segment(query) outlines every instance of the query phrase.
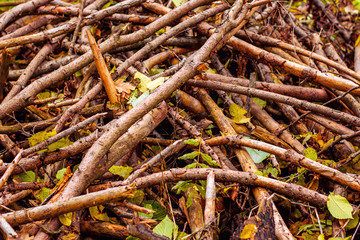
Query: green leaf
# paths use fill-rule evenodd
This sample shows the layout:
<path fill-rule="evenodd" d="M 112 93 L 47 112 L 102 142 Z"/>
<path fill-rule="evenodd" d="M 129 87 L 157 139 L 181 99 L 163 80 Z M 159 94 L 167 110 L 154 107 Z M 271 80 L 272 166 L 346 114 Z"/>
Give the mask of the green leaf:
<path fill-rule="evenodd" d="M 192 163 L 188 165 L 185 166 L 186 169 L 193 169 L 198 167 L 198 163 L 197 162 L 193 162 L 195 163 Z"/>
<path fill-rule="evenodd" d="M 72 212 L 68 212 L 70 213 L 61 214 L 63 215 L 58 216 L 59 221 L 64 225 L 66 226 L 70 226 L 72 222 Z"/>
<path fill-rule="evenodd" d="M 72 172 L 75 172 L 78 168 L 80 164 L 77 164 L 73 166 Z"/>
<path fill-rule="evenodd" d="M 335 195 L 334 193 L 330 193 L 327 200 L 327 207 L 329 211 L 334 218 L 341 219 L 353 219 L 352 214 L 353 209 L 347 199 L 339 195 Z"/>
<path fill-rule="evenodd" d="M 151 149 L 155 152 L 153 153 L 157 153 L 155 154 L 159 153 L 161 151 L 162 151 L 163 148 L 162 147 L 153 145 L 152 147 L 151 145 Z"/>
<path fill-rule="evenodd" d="M 130 95 L 129 97 L 128 104 L 132 104 L 134 100 L 135 101 L 137 99 L 138 93 L 138 89 L 135 89 Z"/>
<path fill-rule="evenodd" d="M 165 69 L 152 68 L 151 70 L 150 68 L 150 75 L 152 76 L 160 73 L 164 71 Z"/>
<path fill-rule="evenodd" d="M 186 208 L 189 208 L 192 204 L 192 200 L 195 194 L 195 191 L 191 191 L 191 192 L 187 198 L 186 201 Z"/>
<path fill-rule="evenodd" d="M 61 168 L 63 169 L 58 170 L 56 174 L 56 178 L 57 180 L 61 180 L 64 176 L 66 172 L 66 168 Z"/>
<path fill-rule="evenodd" d="M 81 77 L 82 75 L 82 71 L 81 70 L 77 70 L 79 71 L 75 72 L 75 77 Z"/>
<path fill-rule="evenodd" d="M 133 170 L 133 168 L 128 166 L 119 166 L 113 165 L 115 166 L 112 166 L 109 170 L 112 174 L 120 176 L 125 179 L 128 177 Z"/>
<path fill-rule="evenodd" d="M 248 112 L 245 109 L 240 106 L 236 104 L 231 104 L 229 110 L 230 114 L 232 117 L 232 119 L 235 123 L 240 124 L 246 123 L 250 121 L 250 118 L 249 118 L 244 115 Z"/>
<path fill-rule="evenodd" d="M 184 141 L 184 143 L 190 145 L 194 146 L 198 146 L 200 144 L 200 140 L 198 139 L 188 139 Z"/>
<path fill-rule="evenodd" d="M 317 154 L 316 150 L 314 148 L 308 147 L 310 148 L 306 148 L 303 154 L 304 154 L 304 156 L 315 161 L 316 161 L 318 157 Z"/>
<path fill-rule="evenodd" d="M 153 230 L 153 232 L 162 236 L 165 236 L 171 239 L 172 239 L 173 233 L 178 230 L 177 229 L 176 223 L 175 225 L 167 215 Z"/>
<path fill-rule="evenodd" d="M 277 177 L 278 175 L 278 170 L 277 169 L 272 167 L 269 167 L 265 170 L 264 171 L 267 176 L 270 172 L 271 173 L 275 176 Z"/>
<path fill-rule="evenodd" d="M 190 188 L 194 186 L 194 183 L 191 182 L 191 180 L 186 180 L 188 181 L 180 181 L 171 189 L 173 190 L 177 190 L 177 194 L 180 194 L 181 192 L 185 192 Z"/>
<path fill-rule="evenodd" d="M 356 0 L 352 1 L 352 3 L 359 11 L 360 9 L 360 0 Z M 355 44 L 355 48 L 357 45 L 358 44 Z M 358 43 L 358 40 L 355 42 Z"/>
<path fill-rule="evenodd" d="M 211 167 L 207 165 L 202 163 L 199 163 L 198 166 L 200 166 L 202 168 L 209 168 Z"/>
<path fill-rule="evenodd" d="M 221 167 L 220 165 L 207 154 L 203 153 L 201 153 L 201 157 L 205 162 L 211 166 Z"/>
<path fill-rule="evenodd" d="M 319 226 L 316 224 L 305 224 L 301 226 L 300 226 L 297 234 L 298 236 L 301 232 L 306 231 L 308 232 L 313 231 L 317 231 L 319 230 Z"/>
<path fill-rule="evenodd" d="M 359 214 L 357 211 L 357 213 L 353 215 L 353 220 L 352 218 L 346 226 L 346 229 L 349 230 L 354 229 L 356 226 L 357 228 L 357 226 L 359 222 Z"/>
<path fill-rule="evenodd" d="M 35 181 L 35 173 L 32 171 L 26 171 L 26 173 L 21 173 L 16 176 L 23 182 L 31 182 Z"/>
<path fill-rule="evenodd" d="M 140 96 L 139 97 L 132 101 L 129 100 L 128 103 L 132 105 L 134 107 L 141 102 L 148 96 L 149 96 L 150 92 L 148 91 L 145 92 Z"/>
<path fill-rule="evenodd" d="M 37 194 L 34 196 L 41 202 L 43 202 L 50 194 L 50 189 L 44 187 L 42 188 L 41 188 Z"/>
<path fill-rule="evenodd" d="M 128 240 L 141 240 L 141 239 L 136 237 L 130 236 L 129 236 L 125 239 Z"/>
<path fill-rule="evenodd" d="M 199 156 L 200 152 L 196 151 L 186 154 L 184 154 L 184 155 L 178 158 L 178 159 L 183 160 L 193 159 Z"/>
<path fill-rule="evenodd" d="M 198 180 L 198 182 L 199 182 L 201 186 L 206 187 L 207 185 L 207 181 L 205 180 Z"/>
<path fill-rule="evenodd" d="M 259 163 L 261 162 L 270 156 L 270 153 L 269 153 L 255 149 L 250 148 L 246 147 L 245 147 L 253 161 L 255 162 L 253 163 Z"/>
<path fill-rule="evenodd" d="M 186 233 L 182 232 L 178 232 L 177 237 L 176 235 L 176 240 L 179 240 L 184 238 L 184 239 L 188 239 L 190 238 L 185 238 L 187 236 L 190 236 Z"/>
<path fill-rule="evenodd" d="M 204 186 L 196 185 L 197 188 L 200 195 L 204 198 L 205 198 L 206 192 L 206 186 Z"/>
<path fill-rule="evenodd" d="M 147 214 L 142 212 L 138 212 L 139 216 L 151 218 L 153 218 L 154 213 Z M 149 203 L 145 203 L 144 202 L 143 207 L 150 210 L 155 210 L 151 207 L 153 206 Z"/>
<path fill-rule="evenodd" d="M 258 104 L 261 108 L 265 108 L 267 103 L 266 101 L 259 98 L 253 97 L 255 98 L 252 98 L 253 101 Z"/>
<path fill-rule="evenodd" d="M 55 130 L 54 129 L 50 131 L 42 131 L 35 134 L 29 138 L 28 137 L 29 144 L 31 147 L 48 139 L 51 137 L 55 136 L 57 134 Z M 72 145 L 73 142 L 70 141 L 68 137 L 65 137 L 53 143 L 46 147 L 48 148 L 40 151 L 38 151 L 38 153 L 50 151 L 53 151 L 57 149 L 71 145 Z"/>
<path fill-rule="evenodd" d="M 147 209 L 146 205 L 149 204 L 151 205 L 152 210 L 156 211 L 157 212 L 153 213 L 153 219 L 162 220 L 164 219 L 167 213 L 166 209 L 162 207 L 162 206 L 158 201 L 150 200 L 146 200 L 148 201 L 144 201 L 144 205 Z"/>
<path fill-rule="evenodd" d="M 207 129 L 206 131 L 205 129 L 205 133 L 212 137 L 213 137 L 213 134 L 211 129 Z"/>

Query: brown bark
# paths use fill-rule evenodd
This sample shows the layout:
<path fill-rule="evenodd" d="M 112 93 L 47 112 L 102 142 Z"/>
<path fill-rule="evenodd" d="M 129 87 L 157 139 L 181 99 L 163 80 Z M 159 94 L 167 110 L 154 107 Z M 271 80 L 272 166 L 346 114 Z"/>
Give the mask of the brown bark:
<path fill-rule="evenodd" d="M 317 231 L 301 232 L 301 228 L 313 220 L 313 209 L 320 226 L 319 234 L 328 232 L 321 228 L 320 220 L 329 220 L 327 205 L 329 192 L 344 195 L 352 203 L 357 202 L 360 183 L 357 177 L 360 139 L 359 74 L 349 68 L 354 65 L 357 71 L 356 33 L 334 37 L 343 30 L 339 24 L 355 30 L 359 19 L 348 12 L 353 7 L 350 2 L 340 2 L 332 12 L 318 1 L 312 2 L 231 1 L 189 0 L 178 6 L 176 1 L 168 1 L 167 5 L 143 0 L 112 2 L 105 0 L 90 0 L 75 4 L 57 0 L 41 5 L 44 0 L 34 0 L 12 8 L 1 8 L 0 25 L 0 48 L 8 48 L 9 66 L 1 67 L 0 92 L 6 99 L 0 103 L 0 185 L 2 192 L 0 203 L 7 212 L 2 220 L 13 225 L 35 222 L 31 225 L 14 229 L 21 239 L 34 237 L 38 240 L 62 239 L 72 235 L 78 238 L 81 233 L 92 239 L 104 237 L 124 239 L 130 234 L 146 239 L 162 238 L 151 229 L 167 214 L 179 230 L 199 239 L 238 238 L 251 226 L 255 227 L 250 238 L 288 239 L 303 238 L 313 232 L 317 238 Z M 30 136 L 40 131 L 55 128 L 56 136 L 29 147 Z M 51 152 L 37 152 L 66 135 L 74 143 Z M 104 218 L 110 209 L 115 215 L 109 215 L 112 222 L 121 222 L 116 225 L 95 220 L 94 212 L 85 209 L 95 204 Z M 333 238 L 338 233 L 343 237 L 352 232 L 340 228 L 346 221 L 333 219 Z M 75 211 L 71 226 L 62 226 L 57 215 Z M 93 56 L 86 33 L 91 32 L 93 49 L 98 42 L 97 56 Z M 110 86 L 98 80 L 95 58 L 102 76 L 106 75 Z M 11 229 L 0 224 L 0 228 L 11 235 Z M 147 79 L 133 78 L 139 73 L 147 75 Z M 36 182 L 24 183 L 35 175 Z M 153 215 L 148 217 L 138 216 L 138 212 Z M 107 69 L 118 70 L 111 77 Z M 355 48 L 355 60 L 349 57 Z M 59 180 L 65 168 L 67 173 Z M 248 219 L 241 219 L 250 212 Z M 49 169 L 54 162 L 57 166 Z M 129 188 L 129 194 L 123 194 Z"/>
<path fill-rule="evenodd" d="M 356 126 L 360 126 L 360 118 L 343 112 L 326 107 L 321 105 L 315 104 L 309 102 L 286 96 L 261 90 L 253 89 L 229 84 L 213 82 L 209 81 L 201 81 L 191 80 L 187 83 L 194 86 L 203 87 L 213 89 L 220 89 L 226 91 L 238 93 L 246 95 L 250 95 L 258 98 L 273 100 L 290 105 L 293 105 L 299 108 L 312 111 L 326 115 L 339 120 L 346 123 Z"/>
<path fill-rule="evenodd" d="M 230 22 L 221 26 L 218 33 L 211 36 L 199 51 L 187 59 L 186 63 L 180 71 L 179 71 L 158 88 L 141 103 L 137 105 L 113 123 L 106 133 L 100 137 L 97 141 L 90 149 L 84 158 L 78 170 L 73 176 L 79 176 L 70 181 L 67 189 L 72 189 L 76 191 L 64 190 L 64 199 L 74 196 L 79 195 L 89 183 L 89 176 L 82 174 L 82 172 L 86 173 L 88 168 L 95 168 L 99 159 L 101 159 L 117 139 L 119 137 L 138 119 L 164 99 L 169 96 L 172 92 L 183 84 L 183 83 L 196 74 L 197 67 L 201 65 L 204 60 L 207 59 L 216 44 L 222 39 L 222 35 L 227 32 L 229 27 L 235 27 L 237 22 L 241 22 L 244 16 L 242 15 L 234 22 Z M 164 16 L 171 16 L 181 11 L 186 11 L 188 6 L 194 3 L 190 1 L 180 7 L 175 9 Z M 79 182 L 82 187 L 79 189 Z M 95 175 L 90 177 L 94 179 Z M 200 2 L 193 2 L 198 4 Z M 120 39 L 117 40 L 121 42 Z"/>
<path fill-rule="evenodd" d="M 126 239 L 129 235 L 128 231 L 127 231 L 126 227 L 120 225 L 108 223 L 106 222 L 86 221 L 82 221 L 80 222 L 81 230 L 82 234 L 93 235 L 100 237 L 107 237 L 113 239 Z"/>
<path fill-rule="evenodd" d="M 325 90 L 312 88 L 308 87 L 301 87 L 289 85 L 283 85 L 271 83 L 263 82 L 255 82 L 254 88 L 264 90 L 271 92 L 294 97 L 299 99 L 303 99 L 309 101 L 320 102 L 329 100 L 330 98 L 329 94 Z M 237 85 L 245 87 L 249 87 L 249 80 L 241 78 L 237 78 L 229 77 L 217 74 L 209 73 L 204 73 L 203 75 L 204 79 L 231 84 L 233 85 Z"/>

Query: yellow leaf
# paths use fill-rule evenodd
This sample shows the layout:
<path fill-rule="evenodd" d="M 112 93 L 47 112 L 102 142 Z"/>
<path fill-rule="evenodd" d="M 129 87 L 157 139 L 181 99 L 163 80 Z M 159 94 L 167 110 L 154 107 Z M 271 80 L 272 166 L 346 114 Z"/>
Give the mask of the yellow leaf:
<path fill-rule="evenodd" d="M 140 80 L 140 84 L 138 85 L 138 89 L 142 92 L 146 92 L 148 90 L 147 86 L 151 81 L 151 79 L 145 75 L 139 72 L 136 72 L 134 76 L 134 79 L 138 79 Z"/>
<path fill-rule="evenodd" d="M 337 136 L 334 138 L 329 139 L 326 143 L 323 144 L 322 148 L 324 148 L 331 144 L 332 142 L 338 138 Z"/>
<path fill-rule="evenodd" d="M 357 47 L 360 41 L 360 34 L 355 43 L 355 47 Z"/>
<path fill-rule="evenodd" d="M 36 133 L 32 136 L 28 138 L 29 144 L 31 146 L 35 146 L 35 145 L 44 141 L 56 135 L 57 133 L 54 129 L 50 131 L 43 131 Z M 69 139 L 68 137 L 65 137 L 47 146 L 47 148 L 37 152 L 39 153 L 49 151 L 53 151 L 57 149 L 71 145 L 72 143 Z"/>
<path fill-rule="evenodd" d="M 164 83 L 164 81 L 169 77 L 160 77 L 148 83 L 147 86 L 148 90 L 153 90 L 155 89 Z"/>
<path fill-rule="evenodd" d="M 248 112 L 245 109 L 240 106 L 236 104 L 231 104 L 229 110 L 233 120 L 235 123 L 240 124 L 246 123 L 250 121 L 250 118 L 249 118 L 244 115 Z"/>
<path fill-rule="evenodd" d="M 149 90 L 153 90 L 155 89 L 164 83 L 164 81 L 169 77 L 160 77 L 152 81 L 150 78 L 143 74 L 139 72 L 136 72 L 134 76 L 134 79 L 138 79 L 140 80 L 140 84 L 138 85 L 138 89 L 143 93 Z"/>
<path fill-rule="evenodd" d="M 109 217 L 106 212 L 102 212 L 104 209 L 104 207 L 100 205 L 101 206 L 94 206 L 89 208 L 89 211 L 91 216 L 94 220 L 98 220 L 102 221 L 109 222 L 111 221 Z"/>
<path fill-rule="evenodd" d="M 128 166 L 119 166 L 113 165 L 109 170 L 109 172 L 114 173 L 112 174 L 117 175 L 123 177 L 125 180 L 128 177 L 133 170 L 133 168 Z"/>
<path fill-rule="evenodd" d="M 66 226 L 70 226 L 72 221 L 72 212 L 68 212 L 70 213 L 66 213 L 59 216 L 58 218 L 61 223 Z"/>
<path fill-rule="evenodd" d="M 65 235 L 58 239 L 65 240 L 74 240 L 79 239 L 79 235 L 75 233 L 69 233 Z"/>
<path fill-rule="evenodd" d="M 178 7 L 185 3 L 187 0 L 172 0 L 173 4 L 174 2 L 175 7 Z"/>
<path fill-rule="evenodd" d="M 257 231 L 258 230 L 256 225 L 254 224 L 249 224 L 245 226 L 242 231 L 237 237 L 241 239 L 248 239 L 254 237 Z"/>
<path fill-rule="evenodd" d="M 44 91 L 46 92 L 42 92 L 36 95 L 37 99 L 41 100 L 55 96 L 56 96 L 57 93 L 52 91 Z"/>
<path fill-rule="evenodd" d="M 212 68 L 207 69 L 205 72 L 210 73 L 217 73 L 216 69 Z"/>

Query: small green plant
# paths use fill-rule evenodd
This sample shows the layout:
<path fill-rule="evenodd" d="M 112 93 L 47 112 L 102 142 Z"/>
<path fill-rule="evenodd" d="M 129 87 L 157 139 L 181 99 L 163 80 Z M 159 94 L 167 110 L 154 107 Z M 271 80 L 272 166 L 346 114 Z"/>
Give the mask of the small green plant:
<path fill-rule="evenodd" d="M 184 160 L 190 160 L 201 157 L 201 159 L 205 162 L 210 166 L 217 167 L 221 167 L 218 163 L 211 158 L 208 154 L 200 152 L 200 149 L 198 151 L 194 151 L 190 153 L 185 154 L 177 159 Z M 184 143 L 195 146 L 199 146 L 199 149 L 200 147 L 200 141 L 197 139 L 187 139 L 189 140 L 185 140 Z M 200 166 L 200 167 L 204 167 L 203 165 L 199 164 L 191 164 L 191 167 L 186 167 L 189 168 L 194 168 Z"/>

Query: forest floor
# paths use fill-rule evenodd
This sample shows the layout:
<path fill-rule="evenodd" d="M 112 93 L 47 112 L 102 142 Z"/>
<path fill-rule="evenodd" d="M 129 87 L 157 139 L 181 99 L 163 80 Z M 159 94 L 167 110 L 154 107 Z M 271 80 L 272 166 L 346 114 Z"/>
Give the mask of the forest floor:
<path fill-rule="evenodd" d="M 360 1 L 289 1 L 256 0 L 249 2 L 238 0 L 219 1 L 203 0 L 86 0 L 80 1 L 62 0 L 0 1 L 0 228 L 3 239 L 271 239 L 290 240 L 359 239 L 360 167 L 360 16 Z"/>

